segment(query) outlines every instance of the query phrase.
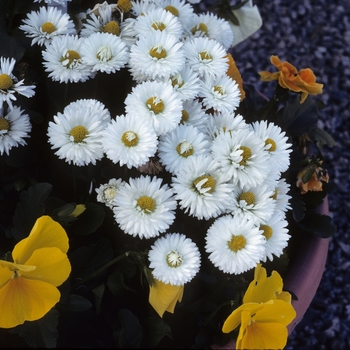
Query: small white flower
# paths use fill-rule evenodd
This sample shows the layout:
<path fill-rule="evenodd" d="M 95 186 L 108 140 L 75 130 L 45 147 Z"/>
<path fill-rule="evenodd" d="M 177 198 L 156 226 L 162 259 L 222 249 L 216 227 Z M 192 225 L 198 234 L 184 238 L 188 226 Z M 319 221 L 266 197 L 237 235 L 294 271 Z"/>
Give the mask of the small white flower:
<path fill-rule="evenodd" d="M 292 144 L 288 142 L 288 138 L 285 132 L 278 126 L 271 122 L 268 122 L 265 120 L 259 122 L 255 122 L 251 124 L 252 128 L 258 136 L 263 140 L 265 144 L 265 148 L 269 156 L 269 161 L 271 168 L 274 168 L 281 173 L 285 171 L 289 168 L 290 162 L 290 158 L 289 154 L 293 151 L 291 148 Z"/>
<path fill-rule="evenodd" d="M 183 102 L 183 106 L 181 124 L 187 125 L 191 125 L 195 127 L 200 131 L 206 134 L 206 128 L 209 121 L 211 119 L 208 114 L 206 114 L 204 109 L 202 107 L 201 103 L 196 99 L 194 100 L 187 100 Z"/>
<path fill-rule="evenodd" d="M 19 29 L 23 30 L 28 38 L 33 38 L 31 43 L 32 47 L 36 43 L 41 46 L 49 44 L 52 40 L 53 37 L 68 34 L 76 34 L 74 23 L 70 18 L 69 14 L 63 14 L 61 10 L 60 10 L 55 7 L 40 7 L 38 11 L 33 11 L 27 15 L 27 18 L 23 20 L 24 24 L 19 26 Z"/>
<path fill-rule="evenodd" d="M 273 198 L 273 191 L 269 190 L 265 185 L 261 185 L 254 187 L 246 187 L 242 188 L 236 185 L 232 194 L 231 193 L 232 203 L 231 201 L 232 206 L 227 210 L 233 215 L 242 218 L 246 217 L 257 224 L 264 223 L 268 221 L 274 213 L 276 205 L 275 201 Z"/>
<path fill-rule="evenodd" d="M 290 184 L 288 184 L 284 178 L 282 178 L 278 180 L 276 185 L 273 189 L 273 196 L 272 196 L 275 201 L 276 205 L 275 211 L 277 211 L 281 213 L 282 217 L 285 217 L 287 211 L 292 209 L 291 205 L 290 205 L 289 201 L 292 197 L 288 194 L 290 188 Z"/>
<path fill-rule="evenodd" d="M 246 218 L 233 217 L 232 215 L 225 215 L 215 220 L 208 230 L 205 238 L 206 242 L 205 248 L 206 252 L 210 254 L 209 259 L 215 266 L 225 273 L 234 274 L 240 274 L 253 268 L 263 259 L 265 254 L 266 240 L 257 226 L 251 221 Z"/>
<path fill-rule="evenodd" d="M 222 132 L 226 132 L 232 134 L 232 132 L 236 131 L 240 129 L 248 129 L 250 124 L 247 124 L 242 115 L 228 112 L 214 112 L 208 119 L 208 121 L 205 126 L 205 133 L 213 140 Z"/>
<path fill-rule="evenodd" d="M 120 25 L 120 36 L 119 34 L 120 39 L 124 42 L 129 49 L 130 49 L 132 45 L 136 43 L 137 39 L 136 32 L 134 28 L 134 26 L 136 19 L 132 18 L 126 18 Z"/>
<path fill-rule="evenodd" d="M 110 116 L 108 110 L 104 108 L 103 104 L 95 100 L 80 100 L 67 106 L 62 113 L 58 113 L 54 117 L 54 122 L 49 122 L 48 130 L 49 142 L 52 146 L 52 149 L 58 149 L 55 153 L 60 159 L 64 159 L 70 164 L 72 163 L 78 166 L 83 166 L 91 163 L 95 165 L 97 160 L 100 160 L 103 156 L 103 152 L 101 136 L 102 131 L 106 128 L 110 120 Z"/>
<path fill-rule="evenodd" d="M 185 61 L 184 51 L 182 47 L 184 45 L 173 36 L 161 31 L 156 31 L 156 32 L 141 38 L 130 48 L 130 54 L 129 67 L 130 65 L 132 75 L 141 75 L 150 79 L 163 78 L 168 78 L 172 75 L 176 74 L 184 68 Z"/>
<path fill-rule="evenodd" d="M 186 40 L 184 46 L 186 59 L 187 63 L 200 77 L 204 77 L 208 78 L 216 76 L 221 76 L 225 74 L 228 68 L 228 58 L 226 57 L 227 53 L 223 46 L 216 41 L 205 37 L 194 37 Z"/>
<path fill-rule="evenodd" d="M 102 133 L 102 143 L 104 151 L 109 159 L 110 159 L 115 163 L 119 163 L 122 167 L 125 163 L 128 168 L 141 166 L 147 162 L 149 158 L 154 156 L 157 150 L 158 141 L 157 136 L 153 127 L 147 120 L 141 119 L 133 115 L 122 115 L 115 118 Z"/>
<path fill-rule="evenodd" d="M 170 172 L 174 175 L 187 163 L 190 158 L 201 154 L 208 155 L 210 146 L 205 135 L 196 128 L 191 125 L 179 125 L 174 130 L 163 135 L 160 138 L 158 150 L 158 155 L 162 164 L 165 166 L 166 170 Z"/>
<path fill-rule="evenodd" d="M 173 190 L 166 184 L 162 185 L 162 178 L 146 176 L 141 176 L 138 178 L 130 178 L 129 183 L 125 183 L 119 190 L 115 199 L 114 216 L 116 221 L 124 232 L 135 237 L 144 238 L 148 239 L 157 236 L 161 233 L 165 232 L 173 222 L 175 218 L 175 211 L 177 204 L 173 196 Z"/>
<path fill-rule="evenodd" d="M 51 42 L 42 53 L 44 61 L 43 63 L 46 72 L 49 72 L 49 76 L 52 80 L 66 83 L 69 82 L 84 82 L 93 76 L 91 68 L 84 63 L 81 56 L 81 46 L 83 41 L 84 40 L 75 35 L 67 35 L 54 37 Z"/>
<path fill-rule="evenodd" d="M 108 183 L 102 184 L 97 188 L 95 190 L 97 194 L 97 201 L 103 203 L 108 207 L 112 209 L 115 205 L 114 199 L 119 189 L 123 184 L 122 180 L 120 179 L 113 178 L 108 181 Z"/>
<path fill-rule="evenodd" d="M 26 145 L 24 138 L 28 138 L 32 128 L 28 114 L 23 114 L 23 110 L 15 106 L 11 111 L 10 109 L 5 116 L 1 107 L 0 110 L 0 154 L 2 157 L 5 152 L 8 156 L 10 151 L 12 147 L 17 147 L 20 145 Z"/>
<path fill-rule="evenodd" d="M 254 132 L 249 129 L 240 129 L 231 133 L 226 132 L 218 134 L 216 138 L 213 140 L 211 149 L 214 158 L 219 162 L 221 171 L 226 175 L 226 179 L 231 181 L 235 184 L 242 186 L 255 186 L 261 184 L 267 176 L 269 169 L 267 160 L 268 158 L 264 148 L 264 143 L 256 136 Z"/>
<path fill-rule="evenodd" d="M 191 21 L 188 25 L 192 35 L 196 37 L 208 37 L 209 39 L 213 39 L 217 41 L 227 50 L 229 49 L 233 41 L 233 33 L 231 28 L 229 22 L 222 18 L 220 18 L 215 14 L 211 12 L 205 13 L 195 14 L 191 17 Z"/>
<path fill-rule="evenodd" d="M 85 64 L 91 67 L 92 71 L 106 72 L 107 74 L 114 73 L 122 68 L 127 64 L 129 57 L 129 52 L 127 47 L 119 37 L 109 33 L 94 33 L 85 39 L 81 48 L 82 59 Z"/>
<path fill-rule="evenodd" d="M 170 233 L 165 235 L 165 237 L 158 238 L 152 246 L 149 252 L 150 269 L 153 269 L 152 273 L 154 277 L 166 284 L 177 285 L 183 285 L 186 283 L 191 281 L 198 272 L 200 267 L 200 253 L 198 248 L 192 240 L 184 235 L 179 233 Z"/>
<path fill-rule="evenodd" d="M 16 101 L 17 99 L 15 95 L 17 93 L 24 96 L 30 98 L 35 94 L 34 88 L 36 87 L 34 85 L 28 86 L 23 85 L 23 80 L 19 81 L 12 73 L 16 62 L 12 57 L 11 59 L 2 57 L 0 59 L 0 110 L 2 107 L 4 102 L 6 102 L 11 110 L 13 107 L 12 101 Z"/>
<path fill-rule="evenodd" d="M 182 101 L 178 94 L 174 90 L 170 84 L 153 81 L 146 81 L 133 88 L 131 93 L 129 93 L 125 100 L 125 109 L 127 114 L 134 115 L 141 119 L 146 119 L 154 128 L 158 136 L 174 129 L 180 122 L 182 115 Z"/>
<path fill-rule="evenodd" d="M 159 7 L 155 1 L 151 0 L 131 0 L 132 7 L 131 11 L 134 16 L 137 17 L 144 14 L 145 13 L 154 9 L 160 8 Z"/>
<path fill-rule="evenodd" d="M 158 5 L 161 7 L 175 16 L 176 16 L 183 26 L 187 23 L 192 16 L 194 12 L 194 10 L 192 6 L 184 0 L 164 0 Z"/>
<path fill-rule="evenodd" d="M 268 259 L 271 261 L 273 261 L 274 256 L 279 257 L 282 255 L 284 248 L 287 248 L 289 238 L 292 237 L 288 233 L 287 224 L 288 226 L 288 221 L 284 219 L 284 218 L 280 212 L 276 212 L 266 223 L 259 225 L 259 229 L 263 231 L 263 235 L 266 240 L 266 250 L 265 255 L 262 259 L 263 263 Z"/>
<path fill-rule="evenodd" d="M 174 36 L 178 41 L 183 35 L 183 29 L 181 23 L 176 16 L 169 12 L 161 8 L 154 9 L 150 9 L 141 16 L 137 17 L 134 27 L 134 29 L 139 37 L 146 37 L 151 36 L 158 32 L 162 32 Z"/>
<path fill-rule="evenodd" d="M 72 0 L 34 0 L 34 3 L 37 2 L 39 3 L 43 1 L 48 5 L 53 5 L 51 6 L 60 5 L 65 5 L 66 3 L 67 2 Z"/>
<path fill-rule="evenodd" d="M 208 109 L 214 109 L 215 111 L 222 112 L 232 113 L 239 106 L 240 102 L 240 91 L 237 83 L 232 79 L 226 75 L 209 79 L 205 79 L 201 81 L 201 88 L 199 96 L 203 98 L 203 105 Z"/>
<path fill-rule="evenodd" d="M 186 163 L 172 179 L 172 186 L 176 194 L 175 198 L 178 200 L 180 205 L 184 212 L 199 219 L 208 219 L 216 217 L 226 211 L 232 201 L 231 197 L 233 189 L 233 185 L 224 181 L 223 176 L 218 169 L 218 163 L 210 157 L 199 155 L 194 157 L 190 157 Z"/>

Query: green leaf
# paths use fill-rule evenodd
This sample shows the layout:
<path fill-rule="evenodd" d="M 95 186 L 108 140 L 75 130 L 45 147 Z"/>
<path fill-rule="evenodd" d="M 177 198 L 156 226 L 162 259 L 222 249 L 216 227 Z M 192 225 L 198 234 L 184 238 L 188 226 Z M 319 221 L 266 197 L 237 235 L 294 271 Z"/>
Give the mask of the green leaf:
<path fill-rule="evenodd" d="M 278 117 L 278 124 L 282 129 L 287 131 L 293 138 L 307 134 L 317 127 L 318 115 L 318 110 L 317 105 L 309 95 L 306 99 L 301 105 L 300 100 L 300 95 L 290 95 L 286 104 L 285 107 L 280 110 L 277 115 Z"/>
<path fill-rule="evenodd" d="M 11 331 L 18 334 L 22 337 L 24 337 L 29 346 L 35 348 L 55 348 L 56 346 L 58 336 L 58 332 L 57 328 L 59 312 L 55 309 L 51 309 L 45 316 L 40 319 L 36 321 L 27 321 L 22 325 L 16 327 Z"/>
<path fill-rule="evenodd" d="M 326 238 L 330 237 L 335 234 L 336 230 L 336 226 L 334 225 L 330 216 L 326 215 L 322 215 L 315 212 L 308 212 L 305 216 L 303 220 L 298 223 L 301 228 L 322 238 Z"/>
<path fill-rule="evenodd" d="M 92 292 L 94 296 L 95 301 L 96 313 L 99 314 L 101 313 L 101 307 L 103 298 L 105 291 L 105 285 L 106 284 L 102 283 L 92 290 Z"/>
<path fill-rule="evenodd" d="M 92 306 L 91 302 L 87 299 L 81 296 L 76 294 L 73 294 L 69 296 L 68 302 L 62 303 L 60 303 L 60 308 L 65 311 L 72 312 L 78 312 L 85 311 L 91 308 Z"/>
<path fill-rule="evenodd" d="M 291 186 L 290 188 L 289 195 L 291 195 L 290 204 L 292 208 L 292 212 L 294 220 L 298 222 L 304 218 L 306 208 L 305 203 L 302 199 L 300 193 L 298 193 L 295 186 Z"/>
<path fill-rule="evenodd" d="M 329 134 L 324 130 L 318 127 L 317 127 L 309 133 L 310 138 L 315 141 L 317 142 L 317 144 L 318 148 L 322 148 L 325 145 L 332 147 L 337 145 L 335 141 L 330 134 Z"/>
<path fill-rule="evenodd" d="M 116 296 L 124 295 L 127 291 L 129 291 L 137 293 L 137 291 L 127 286 L 124 282 L 124 278 L 122 273 L 120 272 L 114 272 L 108 277 L 108 281 L 107 284 L 111 292 Z"/>
<path fill-rule="evenodd" d="M 43 215 L 45 211 L 45 207 L 43 202 L 49 195 L 52 190 L 52 186 L 48 183 L 38 183 L 29 188 L 27 192 L 25 191 L 21 192 L 17 206 L 15 212 L 12 228 L 8 230 L 8 234 L 14 237 L 18 241 L 28 236 L 36 220 Z"/>
<path fill-rule="evenodd" d="M 143 337 L 143 329 L 139 322 L 139 320 L 129 309 L 123 309 L 118 312 L 118 318 L 121 324 L 121 328 L 119 331 L 119 344 L 121 348 L 138 348 L 141 341 Z"/>
<path fill-rule="evenodd" d="M 105 212 L 103 207 L 94 203 L 89 202 L 85 203 L 82 203 L 86 206 L 86 210 L 79 216 L 77 221 L 73 225 L 73 232 L 77 235 L 83 236 L 84 235 L 88 235 L 96 231 L 102 224 L 105 218 Z"/>
<path fill-rule="evenodd" d="M 173 340 L 172 333 L 170 326 L 161 318 L 157 317 L 149 317 L 147 320 L 145 327 L 145 337 L 147 336 L 146 340 L 148 347 L 153 348 L 155 348 L 163 337 L 168 337 Z"/>

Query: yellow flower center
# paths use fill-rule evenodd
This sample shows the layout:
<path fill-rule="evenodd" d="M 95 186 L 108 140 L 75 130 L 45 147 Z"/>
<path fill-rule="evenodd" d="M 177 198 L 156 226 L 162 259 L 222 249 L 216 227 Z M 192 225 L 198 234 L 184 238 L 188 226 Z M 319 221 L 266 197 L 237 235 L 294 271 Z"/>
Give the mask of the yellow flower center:
<path fill-rule="evenodd" d="M 214 178 L 208 175 L 202 175 L 195 180 L 193 181 L 193 185 L 198 192 L 201 193 L 201 192 L 210 193 L 214 192 L 216 184 L 216 182 Z M 206 191 L 201 191 L 202 189 L 206 189 Z"/>
<path fill-rule="evenodd" d="M 45 22 L 42 26 L 41 28 L 43 32 L 50 34 L 54 32 L 55 30 L 56 32 L 56 28 L 53 23 L 49 22 Z"/>
<path fill-rule="evenodd" d="M 265 236 L 266 240 L 270 239 L 271 238 L 273 234 L 273 230 L 270 226 L 262 224 L 262 225 L 259 226 L 260 230 L 263 230 L 263 235 Z"/>
<path fill-rule="evenodd" d="M 198 24 L 191 29 L 191 31 L 193 35 L 197 32 L 200 31 L 204 33 L 204 34 L 208 34 L 208 28 L 206 24 L 204 23 L 200 23 Z"/>
<path fill-rule="evenodd" d="M 276 189 L 274 189 L 274 192 L 272 196 L 271 197 L 272 199 L 277 200 L 278 192 L 278 190 Z"/>
<path fill-rule="evenodd" d="M 166 25 L 164 23 L 160 22 L 153 22 L 155 23 L 151 23 L 153 24 L 151 25 L 153 29 L 163 31 L 166 27 Z"/>
<path fill-rule="evenodd" d="M 10 129 L 10 124 L 7 119 L 6 119 L 2 117 L 0 117 L 0 131 L 7 130 L 5 131 L 9 131 Z"/>
<path fill-rule="evenodd" d="M 243 249 L 246 245 L 246 238 L 242 235 L 232 235 L 231 239 L 232 240 L 228 241 L 228 248 L 234 252 L 238 252 L 238 251 Z"/>
<path fill-rule="evenodd" d="M 161 113 L 164 109 L 164 103 L 160 98 L 156 96 L 151 96 L 146 102 L 146 106 L 152 111 L 156 114 L 157 114 Z"/>
<path fill-rule="evenodd" d="M 189 117 L 189 113 L 185 110 L 182 110 L 182 115 L 180 123 L 183 124 L 188 121 L 190 116 Z"/>
<path fill-rule="evenodd" d="M 172 85 L 173 87 L 178 86 L 180 89 L 184 84 L 185 83 L 180 74 L 179 74 L 175 77 L 176 76 L 172 77 L 171 76 Z"/>
<path fill-rule="evenodd" d="M 276 149 L 276 143 L 273 139 L 269 138 L 267 138 L 265 142 L 266 147 L 267 145 L 271 145 L 269 149 L 267 150 L 270 152 L 274 152 Z"/>
<path fill-rule="evenodd" d="M 151 48 L 149 52 L 150 56 L 159 60 L 167 57 L 167 51 L 160 45 L 156 45 Z"/>
<path fill-rule="evenodd" d="M 143 213 L 147 214 L 151 214 L 155 209 L 156 205 L 156 203 L 153 198 L 152 198 L 148 196 L 141 196 L 137 201 L 136 207 L 137 206 Z"/>
<path fill-rule="evenodd" d="M 118 23 L 115 21 L 110 21 L 101 28 L 101 31 L 104 32 L 112 34 L 119 36 L 120 32 L 120 28 Z"/>
<path fill-rule="evenodd" d="M 179 155 L 183 157 L 188 157 L 192 155 L 193 155 L 194 151 L 192 144 L 187 141 L 183 141 L 177 145 L 176 149 Z"/>
<path fill-rule="evenodd" d="M 252 152 L 250 148 L 245 146 L 241 146 L 239 149 L 243 151 L 241 155 L 242 156 L 242 160 L 239 163 L 239 165 L 244 166 L 246 166 L 248 161 L 252 156 Z"/>
<path fill-rule="evenodd" d="M 13 84 L 13 81 L 11 77 L 7 74 L 3 74 L 5 73 L 1 74 L 0 75 L 0 89 L 2 90 L 6 90 L 10 88 Z"/>
<path fill-rule="evenodd" d="M 208 51 L 209 50 L 203 50 L 205 51 L 201 51 L 199 54 L 201 60 L 204 61 L 212 61 L 213 57 Z"/>
<path fill-rule="evenodd" d="M 166 256 L 166 261 L 168 265 L 168 266 L 173 267 L 177 267 L 181 265 L 183 261 L 181 254 L 176 251 L 170 251 Z"/>
<path fill-rule="evenodd" d="M 68 61 L 68 62 L 63 64 L 66 66 L 68 67 L 66 68 L 70 68 L 72 64 L 74 65 L 81 57 L 79 53 L 73 50 L 67 50 L 66 55 L 61 58 L 61 62 Z"/>
<path fill-rule="evenodd" d="M 244 192 L 242 193 L 238 196 L 237 200 L 239 203 L 242 199 L 243 200 L 249 205 L 255 204 L 256 200 L 254 193 L 247 191 L 249 192 Z"/>
<path fill-rule="evenodd" d="M 130 0 L 118 0 L 117 5 L 120 10 L 124 13 L 130 11 L 132 8 L 132 4 Z"/>
<path fill-rule="evenodd" d="M 169 12 L 175 16 L 177 17 L 179 16 L 179 12 L 178 9 L 173 6 L 169 5 L 165 7 L 165 10 Z"/>
<path fill-rule="evenodd" d="M 138 143 L 138 136 L 135 132 L 131 131 L 127 131 L 125 132 L 124 132 L 121 139 L 125 146 L 129 147 L 133 147 L 137 145 Z"/>
<path fill-rule="evenodd" d="M 74 126 L 76 127 L 72 128 L 69 134 L 73 139 L 74 142 L 77 143 L 81 143 L 88 135 L 88 130 L 83 126 Z"/>
<path fill-rule="evenodd" d="M 224 87 L 220 85 L 217 85 L 213 87 L 214 91 L 221 95 L 225 95 L 226 93 L 226 92 Z"/>
<path fill-rule="evenodd" d="M 104 46 L 99 49 L 96 55 L 97 59 L 101 61 L 106 62 L 110 60 L 113 56 L 112 51 L 110 47 Z"/>

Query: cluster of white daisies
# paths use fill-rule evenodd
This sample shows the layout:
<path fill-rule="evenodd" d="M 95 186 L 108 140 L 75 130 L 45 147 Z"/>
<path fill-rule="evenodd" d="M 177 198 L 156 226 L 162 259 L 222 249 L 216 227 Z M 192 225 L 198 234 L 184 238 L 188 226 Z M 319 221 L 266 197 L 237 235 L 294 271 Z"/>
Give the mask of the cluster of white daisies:
<path fill-rule="evenodd" d="M 125 114 L 112 117 L 105 105 L 94 99 L 82 99 L 71 103 L 49 123 L 48 134 L 49 142 L 59 158 L 78 166 L 94 164 L 105 156 L 115 164 L 148 171 L 155 160 L 171 175 L 171 183 L 165 183 L 162 173 L 144 175 L 124 181 L 114 178 L 97 188 L 97 200 L 112 209 L 117 223 L 125 233 L 143 239 L 155 238 L 169 230 L 176 219 L 176 210 L 178 206 L 187 214 L 201 220 L 215 219 L 206 233 L 206 251 L 211 262 L 224 273 L 239 274 L 253 268 L 260 262 L 281 255 L 290 237 L 287 229 L 286 212 L 289 208 L 288 184 L 280 175 L 289 168 L 290 145 L 284 132 L 276 125 L 264 121 L 247 124 L 243 117 L 235 112 L 240 103 L 241 94 L 237 83 L 228 74 L 228 51 L 234 38 L 229 23 L 211 13 L 196 14 L 191 4 L 182 0 L 119 1 L 117 5 L 99 4 L 80 15 L 80 29 L 76 28 L 68 14 L 63 14 L 54 7 L 41 7 L 39 11 L 30 13 L 20 28 L 33 39 L 32 43 L 43 46 L 43 63 L 51 79 L 62 83 L 83 82 L 103 73 L 111 74 L 121 69 L 128 69 L 135 83 L 125 100 Z M 197 245 L 182 233 L 168 233 L 156 239 L 149 252 L 150 267 L 156 279 L 174 285 L 182 285 L 190 281 L 199 271 L 201 258 Z M 133 16 L 126 16 L 126 8 L 131 4 L 130 12 Z"/>

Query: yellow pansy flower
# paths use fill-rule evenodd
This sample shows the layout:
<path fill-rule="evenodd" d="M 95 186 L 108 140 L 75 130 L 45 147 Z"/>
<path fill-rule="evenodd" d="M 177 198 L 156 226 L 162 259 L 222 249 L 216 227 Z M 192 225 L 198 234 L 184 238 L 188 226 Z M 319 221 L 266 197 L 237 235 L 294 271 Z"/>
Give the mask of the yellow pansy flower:
<path fill-rule="evenodd" d="M 173 313 L 177 302 L 181 302 L 183 295 L 184 285 L 179 286 L 175 285 L 166 284 L 154 278 L 152 284 L 150 287 L 149 302 L 155 310 L 159 315 L 162 318 L 164 313 L 166 311 Z"/>
<path fill-rule="evenodd" d="M 35 223 L 28 237 L 17 243 L 13 250 L 12 254 L 13 262 L 0 260 L 0 328 L 11 328 L 24 323 L 26 321 L 33 321 L 42 318 L 60 299 L 60 293 L 57 288 L 68 278 L 71 271 L 71 266 L 67 256 L 68 247 L 69 247 L 67 234 L 60 224 L 55 221 L 48 216 L 41 216 Z"/>
<path fill-rule="evenodd" d="M 288 335 L 287 325 L 295 318 L 296 313 L 291 303 L 291 297 L 289 293 L 282 291 L 283 285 L 283 281 L 278 272 L 273 271 L 270 277 L 267 277 L 266 271 L 259 263 L 255 270 L 254 280 L 250 284 L 243 298 L 243 304 L 231 313 L 224 323 L 222 330 L 225 334 L 232 331 L 240 325 L 239 334 L 236 343 L 236 349 L 281 349 L 285 347 Z"/>

